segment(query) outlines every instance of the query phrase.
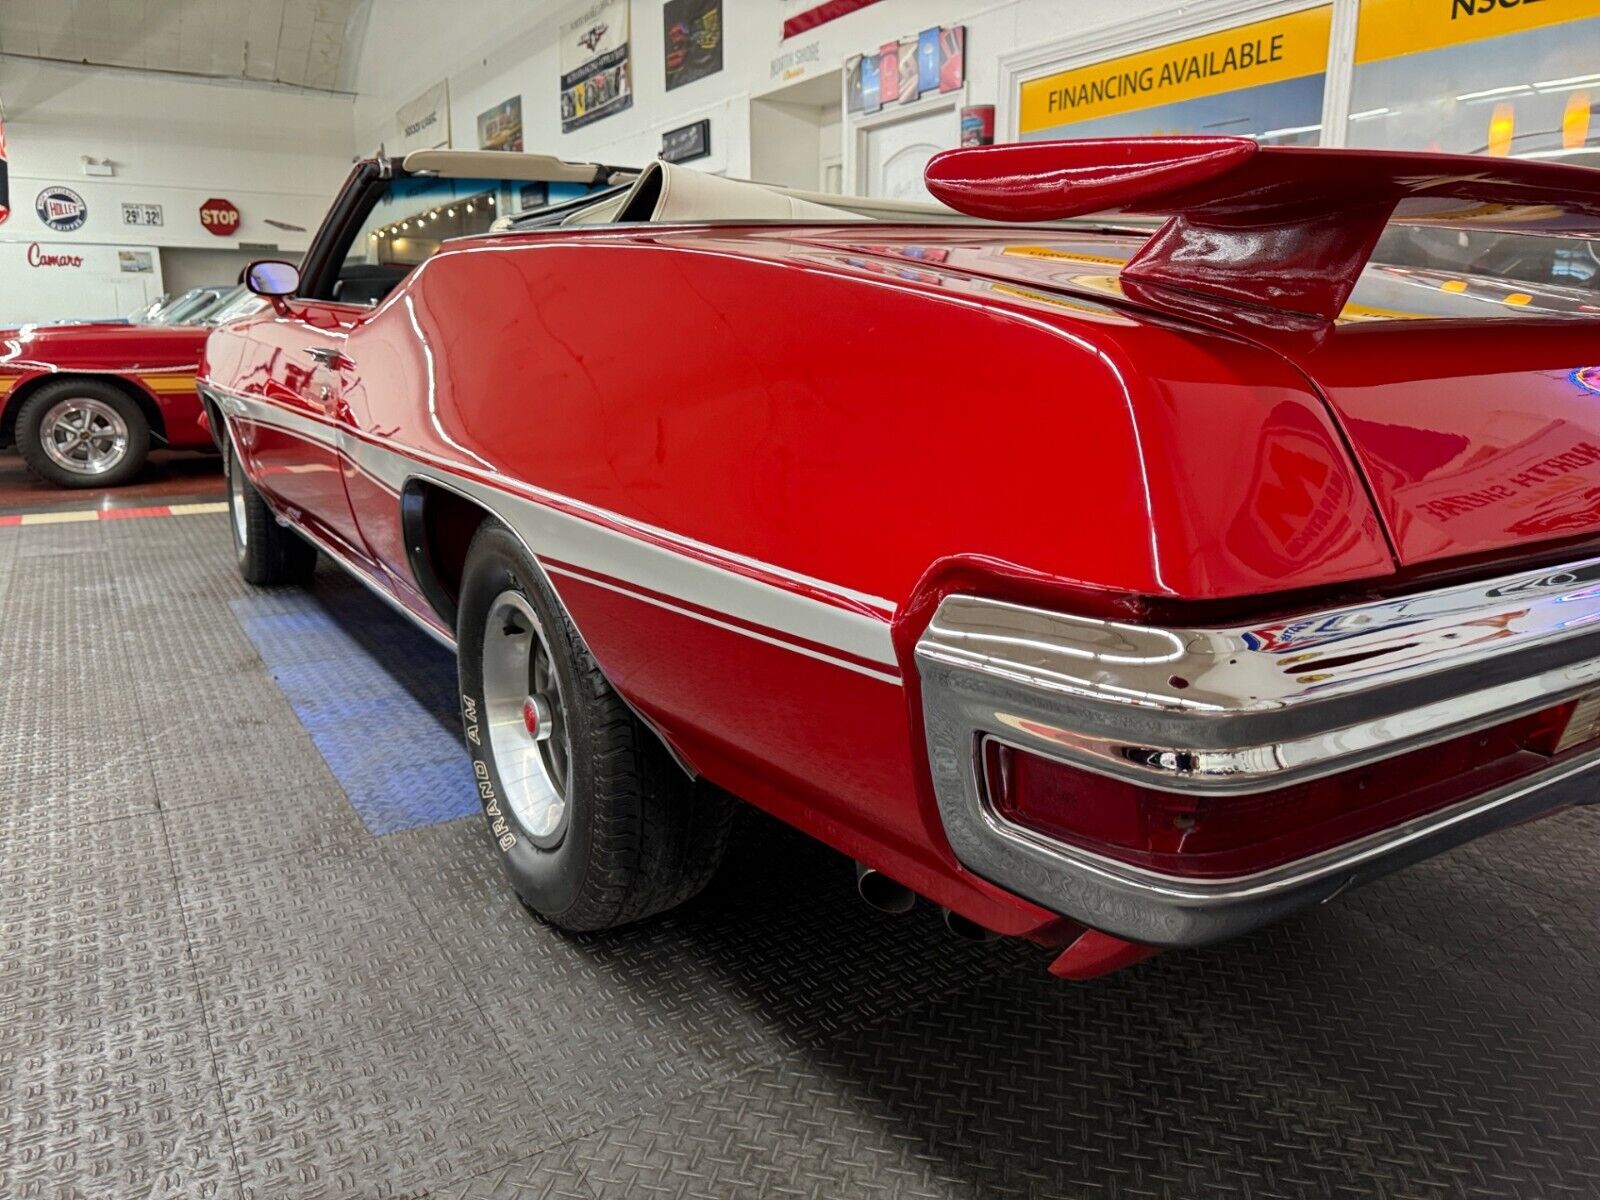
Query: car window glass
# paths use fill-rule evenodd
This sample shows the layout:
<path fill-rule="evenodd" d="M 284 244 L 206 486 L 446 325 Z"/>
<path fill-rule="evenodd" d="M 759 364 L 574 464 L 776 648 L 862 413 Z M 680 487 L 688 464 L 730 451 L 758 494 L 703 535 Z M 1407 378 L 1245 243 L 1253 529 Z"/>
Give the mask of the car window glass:
<path fill-rule="evenodd" d="M 486 232 L 501 218 L 514 218 L 582 194 L 586 189 L 577 186 L 518 180 L 454 179 L 425 176 L 392 179 L 350 242 L 332 282 L 332 294 L 323 298 L 366 306 L 377 304 L 416 266 L 425 261 L 450 239 Z"/>

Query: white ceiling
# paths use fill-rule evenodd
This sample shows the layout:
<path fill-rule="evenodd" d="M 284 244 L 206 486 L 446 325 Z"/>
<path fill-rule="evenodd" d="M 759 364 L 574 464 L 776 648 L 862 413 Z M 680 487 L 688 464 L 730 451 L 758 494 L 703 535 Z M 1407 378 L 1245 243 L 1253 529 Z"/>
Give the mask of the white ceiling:
<path fill-rule="evenodd" d="M 329 91 L 351 91 L 369 0 L 0 0 L 0 54 L 83 64 L 272 83 Z"/>

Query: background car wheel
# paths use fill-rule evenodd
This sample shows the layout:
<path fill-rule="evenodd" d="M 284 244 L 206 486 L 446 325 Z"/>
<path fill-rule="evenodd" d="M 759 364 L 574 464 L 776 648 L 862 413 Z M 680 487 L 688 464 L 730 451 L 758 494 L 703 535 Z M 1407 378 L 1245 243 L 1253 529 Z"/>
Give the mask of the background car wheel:
<path fill-rule="evenodd" d="M 734 801 L 708 788 L 697 787 L 609 685 L 527 552 L 506 528 L 489 521 L 475 535 L 467 556 L 458 619 L 458 659 L 465 731 L 481 802 L 510 879 L 525 904 L 551 923 L 570 930 L 598 930 L 630 923 L 680 905 L 702 889 L 716 871 L 729 841 Z"/>
<path fill-rule="evenodd" d="M 259 493 L 249 481 L 230 441 L 226 454 L 229 517 L 238 568 L 245 581 L 257 585 L 280 585 L 304 583 L 310 578 L 317 561 L 317 549 L 293 531 L 278 524 L 275 516 Z"/>
<path fill-rule="evenodd" d="M 29 469 L 40 479 L 66 487 L 113 487 L 126 483 L 139 472 L 149 452 L 151 436 L 150 425 L 137 403 L 115 384 L 91 379 L 69 379 L 44 385 L 26 399 L 18 412 L 15 433 L 18 450 Z"/>

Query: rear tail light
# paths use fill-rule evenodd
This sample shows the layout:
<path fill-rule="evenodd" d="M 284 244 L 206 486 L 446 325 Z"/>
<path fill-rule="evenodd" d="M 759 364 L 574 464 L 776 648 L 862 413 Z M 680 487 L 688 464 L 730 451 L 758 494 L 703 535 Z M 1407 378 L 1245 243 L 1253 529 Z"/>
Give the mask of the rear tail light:
<path fill-rule="evenodd" d="M 1241 795 L 1156 790 L 1095 773 L 985 737 L 979 754 L 988 802 L 1005 820 L 1057 840 L 1122 862 L 1166 874 L 1198 878 L 1226 878 L 1269 869 L 1357 839 L 1505 783 L 1548 764 L 1551 756 L 1600 738 L 1600 693 L 1492 727 L 1304 783 Z"/>

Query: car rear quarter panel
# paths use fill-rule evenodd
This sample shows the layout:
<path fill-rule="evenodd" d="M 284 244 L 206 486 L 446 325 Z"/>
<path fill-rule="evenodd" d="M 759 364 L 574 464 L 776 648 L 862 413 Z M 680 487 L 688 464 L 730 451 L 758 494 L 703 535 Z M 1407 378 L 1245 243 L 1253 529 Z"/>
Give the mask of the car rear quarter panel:
<path fill-rule="evenodd" d="M 825 244 L 657 232 L 535 235 L 460 246 L 434 257 L 348 339 L 362 383 L 346 397 L 360 432 L 485 477 L 524 481 L 553 499 L 662 530 L 775 573 L 778 588 L 819 581 L 836 604 L 857 604 L 888 647 L 892 623 L 922 583 L 951 563 L 1113 595 L 1219 598 L 1376 575 L 1393 566 L 1374 514 L 1320 401 L 1278 356 L 1240 341 L 936 270 L 908 274 Z M 532 543 L 608 678 L 709 777 L 997 929 L 1018 933 L 1049 918 L 959 876 L 926 791 L 908 658 L 853 663 L 825 645 L 819 655 L 719 609 L 715 596 L 654 593 L 596 571 L 572 570 Z M 406 574 L 392 491 L 351 477 L 365 540 L 396 574 Z"/>

